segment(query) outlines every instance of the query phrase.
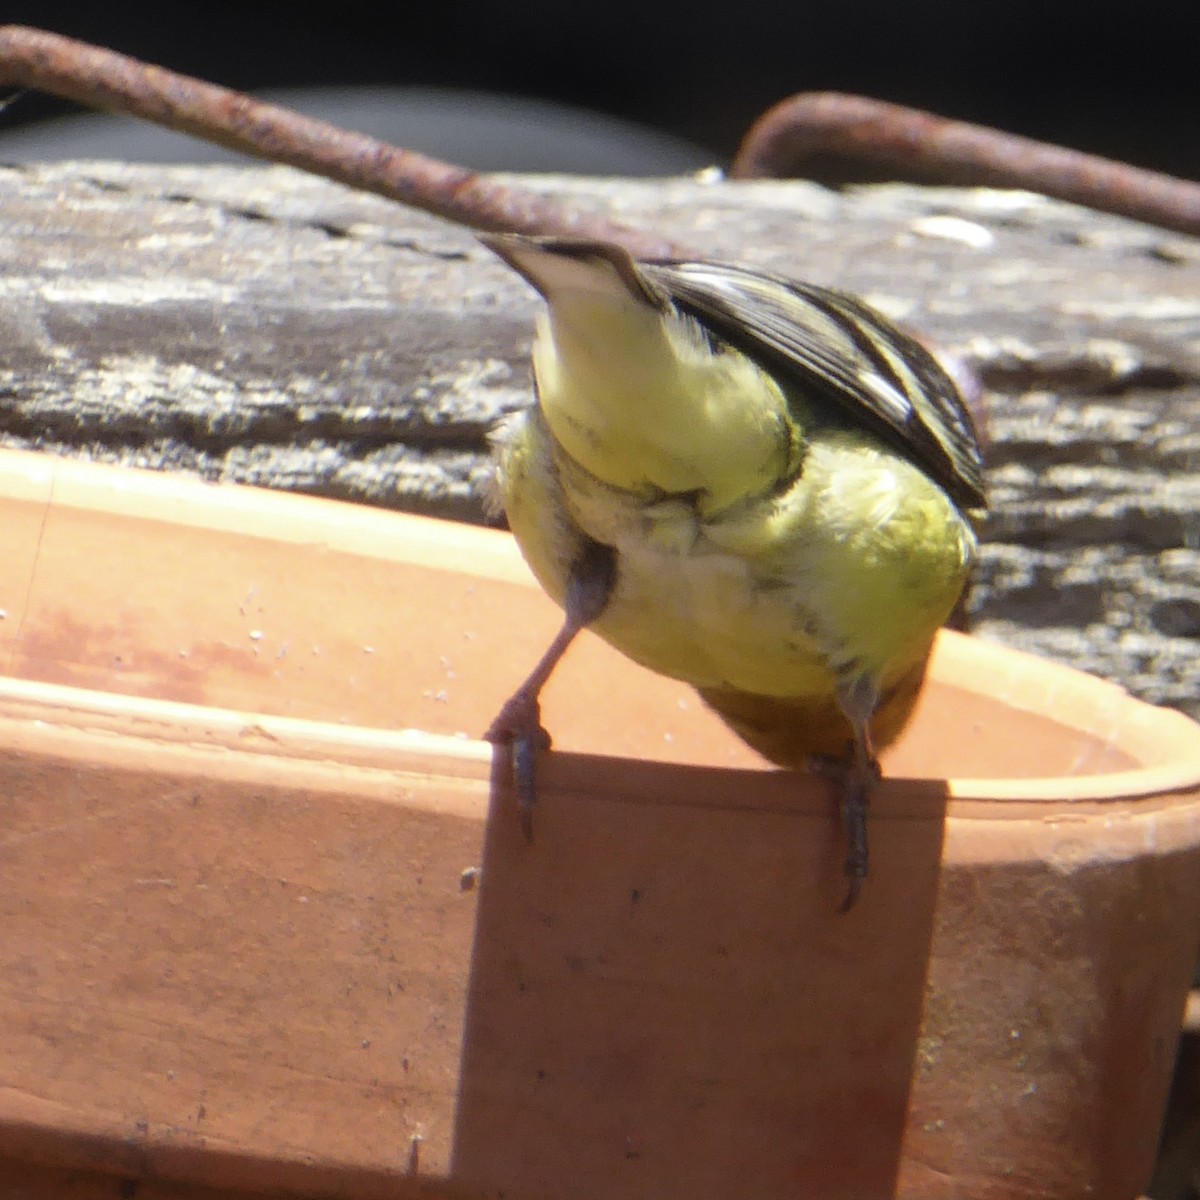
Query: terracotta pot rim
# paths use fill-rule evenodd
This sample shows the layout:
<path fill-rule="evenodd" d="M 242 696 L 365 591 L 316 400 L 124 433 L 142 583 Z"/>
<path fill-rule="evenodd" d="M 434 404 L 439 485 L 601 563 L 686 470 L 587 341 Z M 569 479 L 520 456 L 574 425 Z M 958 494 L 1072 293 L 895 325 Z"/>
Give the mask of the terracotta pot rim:
<path fill-rule="evenodd" d="M 507 533 L 325 499 L 205 482 L 189 477 L 63 459 L 38 452 L 0 450 L 0 496 L 184 526 L 243 534 L 253 513 L 253 536 L 299 545 L 329 546 L 379 560 L 399 560 L 537 588 Z M 1061 707 L 1095 740 L 1118 733 L 1133 760 L 1156 765 L 1105 773 L 1041 777 L 885 778 L 874 803 L 877 811 L 921 812 L 951 804 L 956 815 L 1013 815 L 1021 805 L 1119 804 L 1195 790 L 1200 783 L 1200 727 L 1184 715 L 1139 702 L 1114 685 L 1028 654 L 943 631 L 931 664 L 930 677 L 961 688 L 963 679 L 984 681 L 987 696 L 1050 722 Z M 265 715 L 0 676 L 0 721 L 4 738 L 35 739 L 55 753 L 68 753 L 85 738 L 90 756 L 132 731 L 135 744 L 229 759 L 286 764 L 320 776 L 319 763 L 395 778 L 409 771 L 487 779 L 492 748 L 472 738 Z M 636 795 L 694 798 L 701 803 L 726 803 L 736 784 L 754 779 L 755 804 L 828 807 L 828 788 L 822 781 L 766 768 L 668 765 L 652 759 L 610 757 L 559 751 L 547 763 L 547 774 L 559 789 L 592 791 L 598 778 Z M 1029 698 L 1045 694 L 1061 702 L 1053 709 Z"/>
<path fill-rule="evenodd" d="M 232 710 L 0 677 L 0 747 L 34 750 L 57 757 L 170 770 L 203 762 L 211 773 L 234 777 L 271 775 L 317 789 L 345 790 L 349 783 L 383 795 L 403 792 L 404 777 L 452 776 L 482 784 L 490 778 L 494 750 L 487 742 L 411 729 L 386 729 Z M 1072 777 L 973 779 L 884 778 L 873 803 L 878 816 L 1003 819 L 1058 806 L 1111 808 L 1194 790 L 1200 782 L 1200 757 L 1194 724 L 1179 714 L 1177 721 L 1179 758 L 1159 767 Z M 774 809 L 828 811 L 828 785 L 821 779 L 767 767 L 719 767 L 563 751 L 552 754 L 546 764 L 547 783 L 557 793 L 621 792 L 651 802 L 724 805 L 749 784 L 754 789 L 753 804 Z M 464 797 L 464 809 L 484 814 L 479 800 Z"/>
<path fill-rule="evenodd" d="M 1096 734 L 1119 725 L 1124 744 L 1156 759 L 1156 765 L 1121 771 L 1048 777 L 1010 778 L 955 777 L 948 782 L 955 798 L 981 800 L 1006 798 L 1026 801 L 1105 800 L 1166 794 L 1195 788 L 1200 781 L 1200 725 L 1182 713 L 1137 700 L 1117 684 L 1033 655 L 948 630 L 941 630 L 928 676 L 944 683 L 965 677 L 985 678 L 993 683 L 992 695 L 1003 696 L 1008 704 L 1050 717 L 1021 703 L 1016 683 L 1024 690 L 1035 676 L 1042 691 L 1059 696 L 1064 709 L 1087 717 L 1080 723 Z"/>
<path fill-rule="evenodd" d="M 247 507 L 252 504 L 256 536 L 299 545 L 335 544 L 341 550 L 377 558 L 400 558 L 417 564 L 445 567 L 445 531 L 452 527 L 458 552 L 455 568 L 463 574 L 527 584 L 532 580 L 522 561 L 511 553 L 510 535 L 500 530 L 309 495 L 281 492 L 245 485 L 206 481 L 186 475 L 59 458 L 50 454 L 0 448 L 0 498 L 33 501 L 143 519 L 150 513 L 159 522 L 207 529 L 216 532 L 246 533 Z"/>

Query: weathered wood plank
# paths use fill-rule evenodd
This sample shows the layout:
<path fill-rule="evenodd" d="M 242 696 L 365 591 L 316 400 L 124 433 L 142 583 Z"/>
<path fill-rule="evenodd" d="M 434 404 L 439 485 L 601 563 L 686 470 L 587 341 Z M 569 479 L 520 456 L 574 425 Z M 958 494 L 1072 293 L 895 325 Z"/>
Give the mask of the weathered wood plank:
<path fill-rule="evenodd" d="M 0 441 L 481 521 L 489 471 L 485 432 L 498 417 L 530 400 L 527 347 L 536 302 L 523 285 L 454 225 L 284 169 L 166 168 L 106 164 L 0 167 L 0 289 Z M 1121 681 L 1144 698 L 1200 711 L 1200 241 L 1023 194 L 896 187 L 829 190 L 803 183 L 644 182 L 544 179 L 525 183 L 571 195 L 577 204 L 656 229 L 713 256 L 738 258 L 858 292 L 974 365 L 984 381 L 993 507 L 971 605 L 975 630 Z"/>

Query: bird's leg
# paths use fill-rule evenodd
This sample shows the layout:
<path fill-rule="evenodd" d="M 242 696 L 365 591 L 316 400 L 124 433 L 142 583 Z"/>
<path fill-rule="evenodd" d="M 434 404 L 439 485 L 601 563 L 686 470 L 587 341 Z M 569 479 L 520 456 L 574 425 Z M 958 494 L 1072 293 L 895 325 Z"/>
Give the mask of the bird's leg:
<path fill-rule="evenodd" d="M 540 754 L 550 747 L 551 738 L 540 722 L 540 693 L 557 665 L 578 633 L 602 614 L 611 596 L 616 580 L 616 553 L 611 547 L 588 540 L 570 566 L 563 604 L 564 618 L 562 626 L 532 671 L 505 703 L 485 734 L 485 739 L 495 744 L 507 744 L 510 748 L 514 783 L 518 798 L 521 826 L 527 840 L 533 841 L 533 809 L 536 802 L 536 765 Z"/>
<path fill-rule="evenodd" d="M 870 794 L 882 774 L 872 746 L 868 721 L 855 720 L 852 759 L 845 765 L 842 782 L 841 811 L 847 844 L 844 872 L 847 882 L 847 892 L 838 911 L 846 913 L 855 905 L 868 872 L 869 857 L 868 850 L 867 817 Z"/>
<path fill-rule="evenodd" d="M 840 691 L 839 704 L 851 725 L 853 736 L 852 748 L 848 759 L 817 758 L 814 763 L 816 770 L 833 780 L 840 791 L 840 811 L 846 842 L 844 873 L 847 880 L 847 892 L 839 910 L 847 913 L 856 902 L 868 873 L 869 856 L 868 847 L 867 818 L 870 793 L 882 775 L 872 743 L 870 721 L 878 703 L 878 689 L 868 677 L 860 677 Z"/>

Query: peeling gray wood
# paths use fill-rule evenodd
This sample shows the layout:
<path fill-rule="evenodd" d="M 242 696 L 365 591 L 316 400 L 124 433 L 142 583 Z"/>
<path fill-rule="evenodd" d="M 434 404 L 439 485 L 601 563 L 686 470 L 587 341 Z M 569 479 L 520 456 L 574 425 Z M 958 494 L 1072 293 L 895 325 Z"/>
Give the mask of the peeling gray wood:
<path fill-rule="evenodd" d="M 527 349 L 536 304 L 524 285 L 453 225 L 284 169 L 170 168 L 80 163 L 0 168 L 0 442 L 481 521 L 489 471 L 485 433 L 498 417 L 530 401 Z M 651 226 L 709 255 L 743 260 L 857 292 L 975 366 L 986 384 L 991 515 L 971 605 L 976 632 L 1119 680 L 1141 697 L 1200 712 L 1200 242 L 1025 194 L 869 186 L 837 193 L 806 184 L 540 180 L 534 184 L 626 221 Z"/>

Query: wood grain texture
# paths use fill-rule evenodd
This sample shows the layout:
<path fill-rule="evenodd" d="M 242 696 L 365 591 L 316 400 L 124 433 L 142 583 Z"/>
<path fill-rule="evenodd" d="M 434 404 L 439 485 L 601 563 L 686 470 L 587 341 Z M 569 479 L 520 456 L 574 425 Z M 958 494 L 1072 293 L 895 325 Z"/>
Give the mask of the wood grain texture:
<path fill-rule="evenodd" d="M 481 521 L 490 473 L 486 434 L 496 419 L 531 400 L 527 354 L 535 301 L 529 290 L 454 225 L 284 169 L 171 168 L 79 163 L 0 168 L 0 288 L 0 442 Z M 1120 681 L 1142 698 L 1200 712 L 1200 241 L 1020 193 L 878 186 L 834 192 L 804 183 L 635 182 L 545 178 L 522 183 L 569 195 L 579 206 L 652 228 L 713 256 L 739 259 L 857 292 L 975 367 L 985 386 L 991 514 L 970 606 L 976 632 Z"/>

